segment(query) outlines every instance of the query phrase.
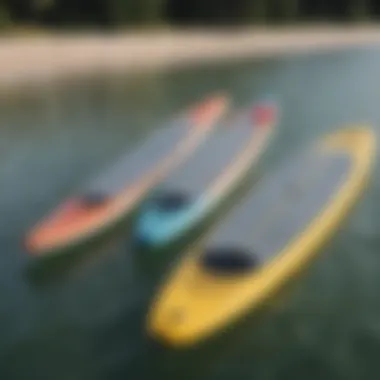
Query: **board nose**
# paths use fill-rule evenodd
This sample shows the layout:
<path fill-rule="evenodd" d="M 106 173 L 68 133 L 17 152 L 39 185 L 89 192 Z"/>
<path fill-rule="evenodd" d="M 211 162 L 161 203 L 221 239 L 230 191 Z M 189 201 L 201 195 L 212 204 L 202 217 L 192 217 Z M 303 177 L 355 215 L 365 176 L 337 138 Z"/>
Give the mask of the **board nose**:
<path fill-rule="evenodd" d="M 192 110 L 192 115 L 194 119 L 199 124 L 202 120 L 212 118 L 213 115 L 220 114 L 228 107 L 228 98 L 225 94 L 220 92 L 213 95 L 206 99 Z"/>
<path fill-rule="evenodd" d="M 272 103 L 268 102 L 264 102 L 253 106 L 251 115 L 254 123 L 255 125 L 264 126 L 275 123 L 278 117 L 278 110 L 276 105 Z"/>

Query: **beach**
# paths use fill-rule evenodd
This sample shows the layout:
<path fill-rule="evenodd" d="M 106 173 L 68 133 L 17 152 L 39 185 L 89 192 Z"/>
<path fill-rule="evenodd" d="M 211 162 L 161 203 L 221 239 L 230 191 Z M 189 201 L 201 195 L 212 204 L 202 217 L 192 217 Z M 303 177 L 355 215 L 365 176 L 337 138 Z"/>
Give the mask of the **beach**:
<path fill-rule="evenodd" d="M 0 39 L 0 86 L 37 83 L 81 75 L 120 71 L 131 72 L 153 70 L 251 58 L 264 58 L 278 55 L 319 52 L 378 44 L 380 40 L 380 28 L 373 26 L 349 26 L 345 27 L 321 26 L 320 27 L 268 28 L 258 28 L 231 30 L 203 30 L 173 31 L 169 30 L 104 34 L 53 34 L 25 37 L 4 37 Z"/>

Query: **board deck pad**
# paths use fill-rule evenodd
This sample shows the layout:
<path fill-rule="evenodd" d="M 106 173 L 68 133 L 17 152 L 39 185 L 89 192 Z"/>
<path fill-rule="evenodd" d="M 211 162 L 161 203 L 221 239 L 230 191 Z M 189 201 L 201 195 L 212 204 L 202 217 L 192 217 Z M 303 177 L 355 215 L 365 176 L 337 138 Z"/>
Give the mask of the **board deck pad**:
<path fill-rule="evenodd" d="M 345 182 L 350 171 L 352 163 L 351 157 L 343 152 L 321 152 L 315 150 L 297 157 L 284 165 L 276 172 L 268 177 L 247 199 L 242 202 L 228 219 L 220 225 L 213 235 L 207 246 L 212 249 L 214 257 L 218 247 L 223 250 L 225 247 L 241 249 L 253 256 L 254 260 L 259 264 L 271 259 L 282 249 L 302 232 L 324 208 L 332 197 L 336 194 Z"/>
<path fill-rule="evenodd" d="M 118 159 L 116 163 L 100 176 L 94 180 L 85 185 L 81 192 L 81 196 L 101 196 L 110 197 L 118 193 L 128 185 L 139 179 L 155 166 L 159 161 L 163 159 L 172 152 L 173 148 L 184 139 L 189 132 L 191 124 L 190 120 L 184 118 L 167 127 L 157 130 L 142 143 L 138 148 L 128 152 Z"/>
<path fill-rule="evenodd" d="M 199 147 L 191 157 L 168 176 L 159 188 L 159 192 L 166 193 L 171 193 L 186 194 L 186 198 L 190 199 L 194 199 L 203 194 L 207 188 L 229 164 L 231 164 L 247 143 L 252 139 L 254 131 L 254 127 L 248 117 L 239 117 L 236 122 L 221 125 L 213 135 L 208 138 L 206 142 Z"/>

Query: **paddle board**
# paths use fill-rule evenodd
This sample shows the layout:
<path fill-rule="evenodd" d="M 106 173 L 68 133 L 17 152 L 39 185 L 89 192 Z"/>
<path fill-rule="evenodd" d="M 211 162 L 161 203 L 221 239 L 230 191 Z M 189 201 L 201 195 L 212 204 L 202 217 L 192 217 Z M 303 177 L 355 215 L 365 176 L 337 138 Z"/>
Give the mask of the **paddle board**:
<path fill-rule="evenodd" d="M 185 159 L 203 142 L 213 129 L 217 121 L 224 113 L 228 106 L 228 99 L 223 95 L 218 95 L 207 98 L 203 101 L 175 119 L 171 125 L 154 132 L 137 148 L 123 156 L 99 177 L 86 184 L 73 196 L 68 199 L 27 233 L 26 239 L 26 246 L 29 252 L 38 256 L 42 256 L 59 252 L 86 242 L 97 236 L 123 219 L 132 212 L 154 186 L 164 179 L 166 175 Z"/>
<path fill-rule="evenodd" d="M 190 159 L 178 166 L 155 190 L 150 199 L 145 200 L 139 212 L 133 234 L 135 242 L 146 247 L 161 247 L 181 237 L 214 210 L 227 195 L 231 193 L 232 188 L 243 179 L 253 164 L 258 162 L 268 145 L 277 121 L 277 107 L 274 103 L 262 102 L 238 112 L 226 122 L 219 126 L 213 135 L 197 149 Z"/>
<path fill-rule="evenodd" d="M 248 311 L 256 309 L 308 263 L 321 245 L 337 228 L 364 189 L 370 174 L 375 155 L 376 141 L 374 133 L 367 127 L 352 127 L 335 132 L 291 158 L 263 180 L 252 194 L 236 207 L 231 216 L 218 225 L 207 241 L 195 244 L 181 261 L 156 298 L 148 316 L 148 331 L 155 337 L 175 346 L 189 345 L 207 337 L 224 328 Z"/>

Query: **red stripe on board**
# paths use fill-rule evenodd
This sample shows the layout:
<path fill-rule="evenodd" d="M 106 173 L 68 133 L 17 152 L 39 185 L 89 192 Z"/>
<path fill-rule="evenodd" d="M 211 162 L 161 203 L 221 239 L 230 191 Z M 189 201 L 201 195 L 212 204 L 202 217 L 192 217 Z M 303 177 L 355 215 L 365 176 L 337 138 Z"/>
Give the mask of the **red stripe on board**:
<path fill-rule="evenodd" d="M 255 125 L 264 126 L 265 126 L 274 122 L 277 116 L 277 107 L 269 105 L 259 105 L 261 106 L 256 106 L 253 108 L 252 115 L 253 120 Z"/>

